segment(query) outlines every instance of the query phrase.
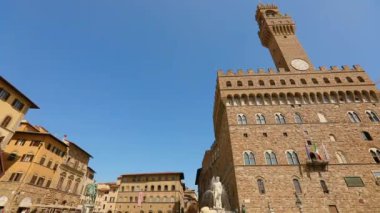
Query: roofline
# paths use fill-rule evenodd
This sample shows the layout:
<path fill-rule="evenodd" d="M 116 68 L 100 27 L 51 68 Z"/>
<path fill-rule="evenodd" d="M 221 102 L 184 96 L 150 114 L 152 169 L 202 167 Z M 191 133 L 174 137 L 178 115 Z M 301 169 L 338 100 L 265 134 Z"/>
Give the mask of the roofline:
<path fill-rule="evenodd" d="M 66 139 L 63 139 L 66 141 L 70 143 L 71 144 L 72 144 L 85 153 L 91 158 L 92 158 L 94 157 L 78 145 L 75 143 Z"/>
<path fill-rule="evenodd" d="M 151 173 L 133 173 L 127 174 L 123 174 L 119 177 L 128 176 L 136 176 L 151 175 L 158 175 L 171 174 L 175 174 L 180 175 L 182 181 L 184 178 L 184 173 L 182 172 L 153 172 Z"/>
<path fill-rule="evenodd" d="M 90 166 L 86 167 L 94 173 L 96 173 L 96 171 L 90 167 L 88 167 Z"/>
<path fill-rule="evenodd" d="M 30 102 L 30 106 L 31 104 L 30 108 L 37 109 L 41 109 L 32 101 L 24 94 L 14 86 L 8 81 L 0 75 L 0 80 L 3 81 L 15 91 L 29 102 Z"/>
<path fill-rule="evenodd" d="M 36 132 L 28 131 L 15 131 L 15 133 L 21 133 L 28 134 L 43 135 L 51 136 L 54 139 L 65 146 L 66 147 L 68 147 L 68 145 L 53 135 L 49 133 Z"/>

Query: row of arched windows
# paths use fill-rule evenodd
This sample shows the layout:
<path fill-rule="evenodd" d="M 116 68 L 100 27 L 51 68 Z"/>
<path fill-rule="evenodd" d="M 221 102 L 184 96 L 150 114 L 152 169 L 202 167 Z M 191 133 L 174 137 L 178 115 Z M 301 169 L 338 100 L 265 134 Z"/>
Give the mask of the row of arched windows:
<path fill-rule="evenodd" d="M 378 98 L 375 91 L 369 91 L 363 90 L 361 91 L 338 91 L 310 93 L 302 93 L 302 94 L 298 92 L 294 93 L 276 93 L 268 94 L 270 93 L 260 94 L 248 94 L 250 95 L 242 94 L 228 95 L 226 101 L 226 106 L 235 106 L 258 105 L 269 105 L 302 104 L 315 104 L 338 103 L 347 103 L 374 102 L 378 102 Z"/>
<path fill-rule="evenodd" d="M 360 117 L 359 116 L 356 112 L 352 111 L 348 111 L 347 114 L 351 122 L 356 123 L 360 123 L 361 121 Z M 380 122 L 380 120 L 376 113 L 372 111 L 368 110 L 366 110 L 365 113 L 371 122 Z"/>
<path fill-rule="evenodd" d="M 143 202 L 175 202 L 175 197 L 173 196 L 169 197 L 165 196 L 162 197 L 158 196 L 151 196 L 147 198 L 145 195 L 143 198 Z M 138 198 L 137 196 L 133 197 L 132 196 L 130 197 L 129 198 L 129 202 L 138 202 Z M 126 201 L 128 198 L 128 197 L 125 197 Z"/>
<path fill-rule="evenodd" d="M 266 165 L 278 165 L 278 163 L 276 155 L 272 150 L 268 150 L 264 152 L 265 160 Z M 289 150 L 285 152 L 286 154 L 286 158 L 289 165 L 299 165 L 300 163 L 298 156 L 296 152 L 292 150 Z M 256 165 L 256 159 L 254 153 L 250 151 L 246 151 L 243 153 L 244 165 Z M 368 150 L 370 151 L 371 156 L 376 163 L 380 164 L 380 150 L 376 148 L 372 148 Z M 348 163 L 346 157 L 342 151 L 337 151 L 336 150 L 335 155 L 339 164 L 344 164 Z"/>
<path fill-rule="evenodd" d="M 258 178 L 257 181 L 258 188 L 259 194 L 265 194 L 266 192 L 265 186 L 265 182 L 263 178 Z M 292 180 L 295 191 L 295 193 L 300 194 L 302 193 L 301 185 L 298 179 L 296 178 L 295 178 Z M 325 182 L 324 181 L 324 185 L 320 184 L 322 185 L 323 190 L 327 189 L 327 186 Z M 323 187 L 324 186 L 325 186 L 326 187 L 325 188 L 324 188 Z"/>
<path fill-rule="evenodd" d="M 280 82 L 275 83 L 277 82 L 274 80 L 269 80 L 269 85 L 272 86 L 280 85 L 284 86 L 288 84 L 287 83 L 284 79 L 281 79 Z M 318 85 L 319 83 L 318 79 L 316 78 L 311 78 L 311 83 L 314 85 Z M 342 79 L 338 77 L 335 77 L 334 80 L 335 83 L 339 84 L 343 83 Z M 329 78 L 325 77 L 322 80 L 324 84 L 330 84 L 331 82 Z M 351 77 L 347 77 L 346 76 L 345 81 L 349 83 L 353 83 L 355 82 Z M 300 81 L 301 85 L 307 85 L 308 83 L 305 78 L 301 78 Z M 257 83 L 260 86 L 265 86 L 266 84 L 264 80 L 258 80 Z M 356 78 L 358 82 L 364 83 L 365 81 L 363 77 L 359 76 Z M 239 87 L 241 87 L 244 85 L 242 81 L 238 80 L 235 84 Z M 289 84 L 292 85 L 296 85 L 296 81 L 293 79 L 289 79 Z M 248 86 L 254 86 L 254 82 L 252 80 L 248 80 L 247 83 Z M 230 81 L 226 81 L 226 87 L 232 87 L 232 82 Z"/>
<path fill-rule="evenodd" d="M 370 121 L 373 122 L 380 122 L 380 118 L 378 116 L 375 112 L 370 110 L 366 110 L 365 113 Z M 347 114 L 351 122 L 356 123 L 360 123 L 361 121 L 360 117 L 359 116 L 356 112 L 352 111 L 348 111 Z M 280 113 L 275 113 L 274 115 L 276 124 L 286 124 L 287 122 L 284 115 Z M 237 117 L 237 123 L 240 125 L 244 125 L 248 124 L 248 120 L 245 114 L 238 114 Z M 255 114 L 255 118 L 256 124 L 266 124 L 266 119 L 264 115 L 260 113 L 256 113 L 258 114 Z M 300 113 L 296 112 L 295 114 L 294 112 L 294 123 L 300 124 L 304 122 L 302 117 Z M 325 115 L 321 113 L 317 113 L 320 122 L 325 123 L 323 122 L 327 122 Z"/>
<path fill-rule="evenodd" d="M 150 191 L 169 191 L 169 186 L 167 185 L 162 185 L 164 186 L 158 185 L 157 186 L 151 185 L 150 187 Z M 130 191 L 143 191 L 143 189 L 138 186 L 131 186 Z M 125 188 L 122 185 L 121 190 L 122 192 L 127 191 L 129 191 L 129 187 Z M 176 189 L 175 185 L 171 185 L 170 189 L 171 191 L 175 191 Z M 148 187 L 149 186 L 145 185 L 144 191 L 148 191 Z"/>
<path fill-rule="evenodd" d="M 265 161 L 267 165 L 277 165 L 278 163 L 276 155 L 273 151 L 269 150 L 267 150 L 264 155 L 265 157 Z M 287 160 L 289 165 L 298 165 L 299 163 L 298 155 L 292 150 L 287 150 L 286 153 Z M 244 165 L 256 165 L 256 160 L 254 155 L 253 152 L 249 151 L 245 151 L 243 155 L 244 161 Z"/>

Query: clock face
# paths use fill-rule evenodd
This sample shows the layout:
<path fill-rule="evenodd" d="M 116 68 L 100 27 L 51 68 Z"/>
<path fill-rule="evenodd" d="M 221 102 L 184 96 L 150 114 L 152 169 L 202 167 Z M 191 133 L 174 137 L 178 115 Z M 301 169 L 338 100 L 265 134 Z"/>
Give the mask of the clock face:
<path fill-rule="evenodd" d="M 295 59 L 291 61 L 291 64 L 295 69 L 303 71 L 309 69 L 309 64 L 305 61 L 301 59 Z"/>

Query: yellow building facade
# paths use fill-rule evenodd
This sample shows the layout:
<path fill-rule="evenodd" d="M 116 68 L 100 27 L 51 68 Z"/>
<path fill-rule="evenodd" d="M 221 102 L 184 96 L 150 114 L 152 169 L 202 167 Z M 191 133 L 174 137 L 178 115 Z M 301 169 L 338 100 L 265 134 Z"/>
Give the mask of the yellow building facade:
<path fill-rule="evenodd" d="M 38 109 L 38 106 L 32 102 L 29 98 L 22 93 L 14 86 L 1 76 L 0 77 L 0 177 L 4 170 L 4 166 L 1 155 L 1 151 L 4 147 L 9 141 L 11 139 L 19 124 L 29 109 Z"/>
<path fill-rule="evenodd" d="M 0 210 L 7 212 L 78 212 L 81 210 L 80 203 L 80 199 L 86 179 L 87 167 L 90 155 L 75 144 L 66 140 L 61 140 L 57 138 L 42 127 L 33 125 L 23 120 L 12 138 L 6 145 L 4 149 L 4 159 L 5 173 L 0 179 Z"/>

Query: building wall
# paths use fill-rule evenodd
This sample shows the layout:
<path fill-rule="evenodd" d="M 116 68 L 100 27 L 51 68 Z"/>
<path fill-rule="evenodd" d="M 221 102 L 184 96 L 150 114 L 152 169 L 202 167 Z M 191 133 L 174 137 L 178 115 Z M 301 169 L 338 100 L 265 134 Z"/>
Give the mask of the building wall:
<path fill-rule="evenodd" d="M 7 91 L 10 95 L 7 100 L 0 99 L 0 124 L 1 124 L 7 116 L 10 116 L 12 119 L 6 127 L 0 125 L 0 144 L 2 149 L 8 143 L 24 116 L 32 105 L 23 95 L 13 89 L 13 87 L 0 76 L 0 91 L 3 90 Z M 17 99 L 25 105 L 20 111 L 12 106 L 13 102 Z M 35 106 L 32 107 L 35 108 Z"/>
<path fill-rule="evenodd" d="M 378 184 L 380 153 L 374 158 L 369 151 L 379 149 L 380 135 L 380 122 L 371 121 L 366 112 L 369 110 L 380 116 L 379 92 L 365 71 L 358 65 L 351 67 L 345 66 L 339 67 L 333 66 L 329 69 L 322 67 L 315 71 L 312 67 L 305 71 L 298 71 L 290 66 L 290 60 L 296 56 L 309 60 L 303 49 L 294 50 L 289 43 L 299 42 L 294 34 L 291 40 L 283 35 L 279 36 L 267 35 L 271 38 L 261 37 L 264 46 L 268 42 L 278 70 L 258 70 L 218 72 L 217 86 L 214 107 L 214 125 L 216 141 L 205 154 L 197 180 L 201 199 L 209 187 L 210 178 L 219 175 L 229 197 L 227 210 L 241 211 L 243 207 L 249 212 L 331 212 L 335 207 L 341 212 L 380 212 L 378 195 L 380 188 Z M 285 23 L 290 18 L 280 15 L 272 19 L 259 23 L 260 32 L 273 30 L 265 28 L 272 23 Z M 267 165 L 265 151 L 276 153 L 277 165 Z M 356 187 L 348 186 L 344 178 L 360 177 L 364 184 L 356 183 Z M 297 154 L 299 163 L 291 164 L 287 156 L 287 151 L 293 151 Z M 282 113 L 286 122 L 282 125 L 275 120 L 275 113 Z M 360 122 L 352 122 L 347 112 L 354 112 L 360 117 Z M 244 153 L 252 153 L 255 161 L 250 165 L 244 158 Z M 317 146 L 321 159 L 312 159 L 311 154 Z M 256 117 L 259 113 L 265 116 L 265 124 L 259 124 Z M 259 190 L 258 179 L 263 181 L 265 192 Z M 363 130 L 371 135 L 372 140 L 364 139 Z M 297 112 L 302 118 L 302 122 L 297 123 L 295 117 Z M 301 189 L 297 191 L 293 181 L 299 181 Z M 322 188 L 321 181 L 325 182 L 328 190 Z M 327 120 L 321 120 L 318 114 L 323 114 Z M 273 5 L 264 8 L 278 10 Z M 200 201 L 201 206 L 207 205 Z M 275 42 L 278 46 L 274 47 Z"/>
<path fill-rule="evenodd" d="M 81 185 L 76 187 L 76 182 L 81 183 L 85 181 L 85 175 L 81 176 L 77 170 L 66 165 L 68 156 L 68 145 L 56 138 L 45 130 L 41 128 L 32 126 L 24 121 L 14 135 L 12 139 L 5 147 L 4 152 L 6 173 L 0 179 L 0 197 L 4 196 L 8 198 L 8 201 L 4 207 L 6 212 L 14 212 L 20 207 L 23 199 L 30 199 L 30 209 L 47 210 L 54 205 L 56 209 L 70 208 L 74 210 L 80 205 Z M 29 160 L 25 161 L 25 154 L 30 154 L 34 157 Z M 15 173 L 22 173 L 21 178 L 16 179 Z M 64 181 L 60 182 L 63 172 L 65 177 Z M 62 171 L 62 166 L 68 171 Z M 72 183 L 68 184 L 70 179 L 72 179 Z"/>

